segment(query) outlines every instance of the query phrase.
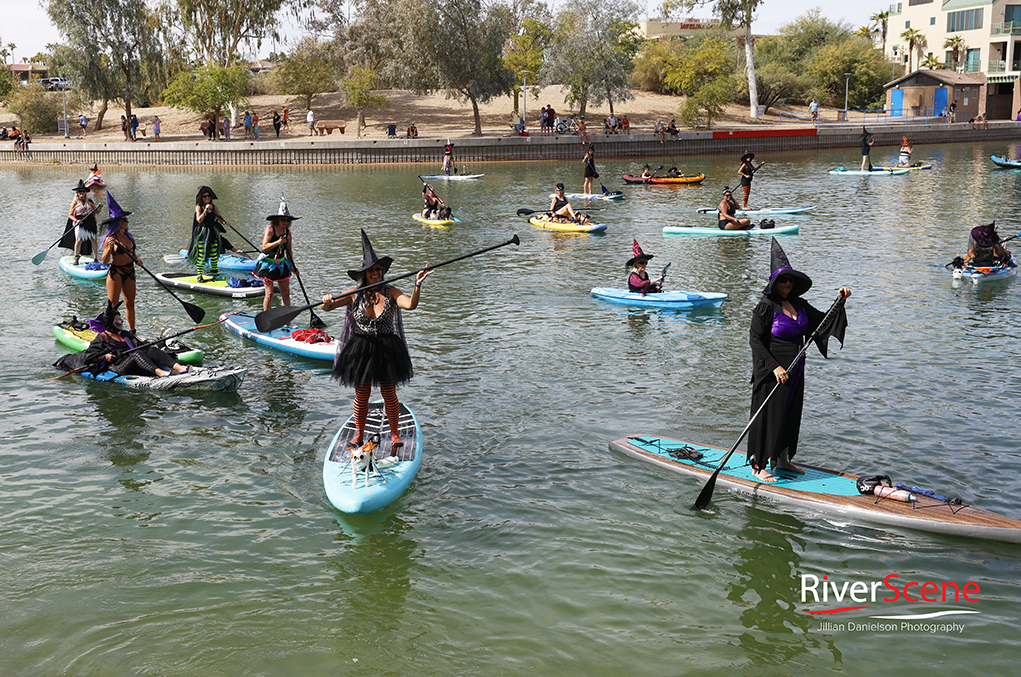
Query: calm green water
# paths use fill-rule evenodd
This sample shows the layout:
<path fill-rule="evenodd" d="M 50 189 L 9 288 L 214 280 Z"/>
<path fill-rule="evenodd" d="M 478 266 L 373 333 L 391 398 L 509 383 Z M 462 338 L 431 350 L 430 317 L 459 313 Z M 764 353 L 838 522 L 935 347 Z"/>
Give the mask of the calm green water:
<path fill-rule="evenodd" d="M 398 274 L 521 235 L 521 243 L 440 270 L 426 281 L 421 308 L 404 316 L 417 375 L 401 395 L 423 421 L 427 456 L 412 488 L 386 511 L 362 518 L 343 517 L 326 502 L 320 478 L 325 447 L 350 411 L 352 393 L 334 385 L 323 366 L 247 345 L 218 327 L 191 335 L 212 363 L 250 367 L 240 393 L 197 395 L 136 392 L 71 379 L 47 380 L 60 350 L 50 334 L 56 320 L 98 313 L 105 297 L 103 285 L 70 279 L 57 269 L 58 249 L 36 268 L 28 260 L 59 236 L 80 168 L 0 168 L 6 192 L 0 216 L 11 249 L 0 383 L 0 675 L 768 675 L 871 674 L 877 661 L 903 675 L 1007 673 L 1021 655 L 1016 629 L 1021 601 L 1019 547 L 865 526 L 717 490 L 711 513 L 688 512 L 701 483 L 616 455 L 606 444 L 629 434 L 661 434 L 729 447 L 745 426 L 749 394 L 748 318 L 769 273 L 769 239 L 663 237 L 664 225 L 713 223 L 693 209 L 716 204 L 721 186 L 736 183 L 735 158 L 679 158 L 682 170 L 710 175 L 702 187 L 633 187 L 625 203 L 595 214 L 610 227 L 604 236 L 570 236 L 535 229 L 513 213 L 520 207 L 542 209 L 556 180 L 580 190 L 579 162 L 479 165 L 484 180 L 438 187 L 464 222 L 447 230 L 424 228 L 409 217 L 420 205 L 419 167 L 291 170 L 103 168 L 110 189 L 132 218 L 143 261 L 154 271 L 187 240 L 197 185 L 213 186 L 224 214 L 254 242 L 283 193 L 297 216 L 295 252 L 311 295 L 347 288 L 346 270 L 359 262 L 358 227 L 364 227 Z M 916 146 L 915 156 L 937 166 L 905 177 L 829 177 L 824 168 L 858 164 L 853 152 L 773 155 L 754 183 L 754 204 L 818 206 L 782 241 L 793 263 L 816 280 L 808 298 L 825 309 L 842 283 L 853 287 L 847 345 L 829 360 L 811 353 L 801 460 L 858 473 L 882 473 L 1021 518 L 1018 444 L 1020 282 L 954 287 L 941 265 L 962 252 L 970 226 L 996 218 L 1008 235 L 1021 223 L 1020 172 L 994 171 L 987 156 L 1017 151 L 992 145 Z M 872 583 L 894 573 L 903 581 L 980 582 L 979 614 L 953 617 L 963 632 L 825 630 L 800 599 L 801 574 Z M 621 285 L 633 238 L 670 269 L 669 287 L 729 293 L 719 311 L 678 314 L 614 307 L 589 296 L 591 286 Z M 190 325 L 180 305 L 139 271 L 139 327 L 143 334 Z M 601 180 L 612 190 L 642 162 L 599 161 Z M 258 303 L 186 296 L 215 315 Z M 341 314 L 322 315 L 338 330 Z"/>

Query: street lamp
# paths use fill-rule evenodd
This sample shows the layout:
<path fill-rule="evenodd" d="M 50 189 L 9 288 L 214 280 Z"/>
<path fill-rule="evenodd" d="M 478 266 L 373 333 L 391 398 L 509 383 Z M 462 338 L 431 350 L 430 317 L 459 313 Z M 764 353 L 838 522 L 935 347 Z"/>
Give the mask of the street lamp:
<path fill-rule="evenodd" d="M 848 99 L 849 83 L 849 79 L 852 74 L 850 73 L 845 73 L 845 104 L 844 109 L 845 115 L 845 119 L 847 118 L 848 108 Z"/>
<path fill-rule="evenodd" d="M 522 104 L 522 136 L 527 128 L 527 75 L 532 73 L 528 70 L 523 70 L 521 73 L 523 80 L 522 95 L 523 93 Z"/>
<path fill-rule="evenodd" d="M 70 139 L 66 105 L 66 88 L 62 81 L 58 81 L 58 85 L 62 87 L 61 88 L 63 99 L 64 134 L 64 139 Z"/>

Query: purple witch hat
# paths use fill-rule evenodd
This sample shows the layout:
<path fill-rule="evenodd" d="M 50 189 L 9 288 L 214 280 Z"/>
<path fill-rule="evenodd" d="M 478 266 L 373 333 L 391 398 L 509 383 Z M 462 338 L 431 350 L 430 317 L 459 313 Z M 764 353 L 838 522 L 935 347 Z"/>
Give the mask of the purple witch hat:
<path fill-rule="evenodd" d="M 766 295 L 773 293 L 777 278 L 783 274 L 789 275 L 793 278 L 794 284 L 789 296 L 799 296 L 810 289 L 813 284 L 811 278 L 804 273 L 793 269 L 784 251 L 774 236 L 771 240 L 771 272 L 768 283 L 762 293 Z"/>
<path fill-rule="evenodd" d="M 970 235 L 977 245 L 983 247 L 991 247 L 999 243 L 1000 239 L 996 231 L 995 222 L 985 225 L 976 227 L 971 230 Z"/>
<path fill-rule="evenodd" d="M 111 193 L 108 190 L 107 194 L 109 218 L 106 219 L 99 224 L 102 225 L 106 225 L 119 220 L 134 213 L 132 212 L 125 212 L 114 199 Z"/>

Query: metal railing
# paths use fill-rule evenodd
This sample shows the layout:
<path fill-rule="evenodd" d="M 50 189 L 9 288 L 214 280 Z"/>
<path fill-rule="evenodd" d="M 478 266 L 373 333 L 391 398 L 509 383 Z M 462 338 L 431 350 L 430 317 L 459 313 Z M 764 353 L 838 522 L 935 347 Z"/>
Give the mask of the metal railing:
<path fill-rule="evenodd" d="M 968 119 L 966 113 L 960 112 L 943 115 L 943 111 L 936 111 L 934 107 L 905 107 L 895 116 L 892 109 L 870 110 L 820 110 L 816 126 L 830 128 L 859 127 L 863 125 L 870 126 L 892 126 L 908 124 L 920 124 L 925 125 L 948 124 L 954 122 L 964 122 Z M 779 124 L 804 124 L 813 122 L 809 114 L 800 112 L 781 112 L 779 116 Z"/>
<path fill-rule="evenodd" d="M 1012 22 L 1003 22 L 995 23 L 990 26 L 990 36 L 1009 35 L 1021 35 L 1021 21 L 1014 21 Z"/>

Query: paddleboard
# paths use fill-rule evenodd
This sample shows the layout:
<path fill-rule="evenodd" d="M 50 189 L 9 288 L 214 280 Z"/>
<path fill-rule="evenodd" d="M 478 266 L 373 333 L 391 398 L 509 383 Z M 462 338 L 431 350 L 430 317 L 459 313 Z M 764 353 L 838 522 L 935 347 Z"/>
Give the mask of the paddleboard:
<path fill-rule="evenodd" d="M 483 174 L 464 174 L 460 175 L 424 175 L 420 177 L 421 179 L 436 180 L 446 180 L 450 181 L 467 180 L 481 178 L 485 175 Z"/>
<path fill-rule="evenodd" d="M 65 256 L 60 258 L 59 262 L 59 266 L 63 271 L 72 276 L 80 279 L 95 280 L 106 278 L 109 266 L 101 263 L 99 264 L 100 268 L 93 270 L 87 270 L 88 265 L 94 263 L 94 259 L 82 255 L 79 260 L 79 265 L 74 265 L 74 256 Z"/>
<path fill-rule="evenodd" d="M 419 213 L 412 214 L 412 218 L 425 224 L 436 227 L 443 227 L 451 225 L 455 223 L 459 223 L 460 219 L 453 217 L 449 219 L 428 219 L 424 217 Z"/>
<path fill-rule="evenodd" d="M 668 226 L 663 228 L 663 235 L 689 235 L 712 236 L 741 236 L 774 235 L 792 234 L 799 232 L 799 224 L 791 224 L 793 225 L 777 226 L 767 229 L 762 229 L 757 226 L 747 230 L 724 230 L 717 227 L 713 228 L 678 226 Z"/>
<path fill-rule="evenodd" d="M 666 291 L 648 294 L 634 293 L 624 289 L 597 287 L 590 290 L 593 296 L 610 302 L 624 305 L 670 309 L 687 310 L 697 308 L 719 308 L 729 296 L 723 293 L 677 291 Z"/>
<path fill-rule="evenodd" d="M 262 285 L 253 287 L 231 287 L 228 282 L 228 277 L 220 274 L 214 281 L 199 283 L 197 276 L 193 273 L 162 272 L 155 275 L 158 280 L 167 286 L 185 290 L 218 296 L 239 299 L 250 299 L 265 296 L 265 290 Z"/>
<path fill-rule="evenodd" d="M 269 348 L 294 355 L 323 361 L 332 362 L 337 348 L 337 339 L 330 337 L 329 342 L 321 342 L 311 343 L 294 339 L 291 334 L 296 331 L 308 331 L 304 328 L 291 324 L 285 325 L 269 332 L 260 332 L 255 323 L 255 313 L 248 312 L 225 313 L 218 319 L 225 320 L 223 326 L 240 337 Z"/>
<path fill-rule="evenodd" d="M 412 482 L 421 465 L 423 449 L 423 436 L 421 427 L 413 412 L 402 403 L 398 431 L 404 446 L 399 449 L 399 462 L 368 473 L 368 487 L 364 470 L 356 474 L 352 471 L 351 452 L 346 445 L 355 435 L 353 415 L 336 434 L 324 458 L 323 482 L 328 500 L 337 509 L 348 514 L 368 514 L 388 506 L 402 494 Z M 370 404 L 365 426 L 364 441 L 368 442 L 371 436 L 378 433 L 380 441 L 372 452 L 374 463 L 391 456 L 390 430 L 381 401 Z"/>
<path fill-rule="evenodd" d="M 613 200 L 620 200 L 625 198 L 626 196 L 622 191 L 616 191 L 604 194 L 584 193 L 565 193 L 565 197 L 569 199 L 592 200 L 604 200 L 608 201 Z M 549 199 L 555 198 L 555 194 L 550 194 Z"/>
<path fill-rule="evenodd" d="M 630 184 L 649 184 L 672 185 L 680 185 L 697 184 L 703 182 L 707 176 L 703 173 L 697 175 L 677 177 L 650 177 L 646 178 L 626 174 L 622 176 L 624 182 Z"/>
<path fill-rule="evenodd" d="M 991 156 L 992 161 L 999 167 L 1013 169 L 1021 169 L 1021 161 L 1017 160 L 1011 160 L 1005 157 L 993 155 L 995 156 Z"/>
<path fill-rule="evenodd" d="M 735 215 L 741 215 L 754 216 L 759 215 L 763 216 L 774 215 L 784 215 L 797 214 L 813 210 L 815 207 L 812 205 L 807 206 L 783 208 L 770 208 L 750 209 L 746 210 L 740 209 L 736 210 Z M 696 209 L 698 213 L 718 215 L 718 208 L 714 207 Z"/>
<path fill-rule="evenodd" d="M 932 164 L 917 164 L 906 167 L 893 166 L 887 167 L 880 167 L 874 166 L 873 169 L 883 171 L 890 171 L 902 169 L 908 169 L 909 171 L 932 170 Z"/>
<path fill-rule="evenodd" d="M 905 168 L 886 170 L 880 170 L 877 168 L 872 171 L 850 170 L 842 168 L 828 170 L 829 175 L 867 176 L 877 176 L 900 175 L 909 173 L 909 169 Z"/>
<path fill-rule="evenodd" d="M 98 333 L 90 329 L 76 330 L 69 323 L 53 326 L 53 333 L 56 339 L 64 346 L 78 352 L 85 350 Z M 201 365 L 205 354 L 200 350 L 193 349 L 176 339 L 169 339 L 164 346 L 160 346 L 163 350 L 174 357 L 176 361 L 182 364 Z"/>
<path fill-rule="evenodd" d="M 607 224 L 581 224 L 568 222 L 564 223 L 551 221 L 544 217 L 530 217 L 529 222 L 534 226 L 543 229 L 565 232 L 580 233 L 596 233 L 605 231 L 607 228 Z"/>
<path fill-rule="evenodd" d="M 1012 257 L 1010 264 L 1006 265 L 982 266 L 973 266 L 967 263 L 964 268 L 952 268 L 953 280 L 968 279 L 976 285 L 981 283 L 998 280 L 1004 280 L 1012 278 L 1016 276 L 1018 271 L 1018 262 L 1016 257 Z"/>
<path fill-rule="evenodd" d="M 251 272 L 254 268 L 257 259 L 237 256 L 233 252 L 221 254 L 218 258 L 218 271 L 228 271 Z M 188 250 L 182 248 L 177 255 L 164 255 L 163 260 L 168 263 L 187 263 L 192 266 L 187 257 Z M 207 261 L 205 268 L 209 269 L 210 267 Z"/>
<path fill-rule="evenodd" d="M 717 478 L 717 491 L 726 488 L 802 507 L 813 513 L 820 512 L 869 523 L 908 528 L 949 535 L 1021 544 L 1021 521 L 967 505 L 954 505 L 916 493 L 917 503 L 909 503 L 891 499 L 879 499 L 873 495 L 860 495 L 855 485 L 859 476 L 798 463 L 807 472 L 800 474 L 779 472 L 777 483 L 762 483 L 755 478 L 743 452 L 735 452 Z M 727 450 L 685 441 L 648 435 L 640 435 L 614 441 L 609 444 L 611 450 L 672 471 L 696 477 L 704 483 L 712 474 Z M 699 487 L 692 485 L 691 502 L 695 502 Z"/>
<path fill-rule="evenodd" d="M 242 383 L 247 372 L 247 368 L 234 369 L 223 368 L 190 367 L 189 372 L 162 377 L 150 376 L 120 375 L 112 371 L 104 371 L 97 374 L 86 371 L 75 372 L 77 376 L 97 381 L 110 382 L 134 388 L 153 390 L 179 390 L 236 391 Z"/>

